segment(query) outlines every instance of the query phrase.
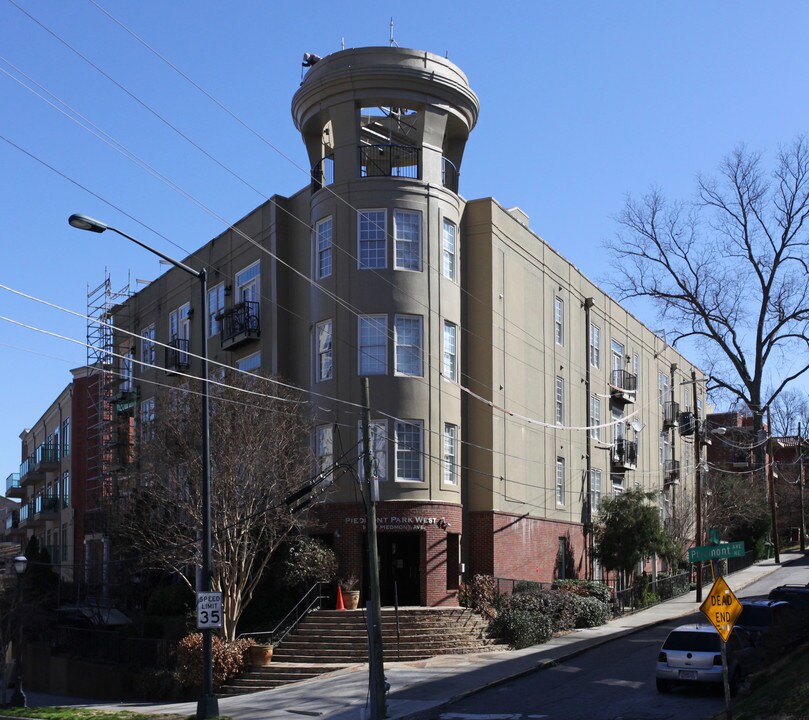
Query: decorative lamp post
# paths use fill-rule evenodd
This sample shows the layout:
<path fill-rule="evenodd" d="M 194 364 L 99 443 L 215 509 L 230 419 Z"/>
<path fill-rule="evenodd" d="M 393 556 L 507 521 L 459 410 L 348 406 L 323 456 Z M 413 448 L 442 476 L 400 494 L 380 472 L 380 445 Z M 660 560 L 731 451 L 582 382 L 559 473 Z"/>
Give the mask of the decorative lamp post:
<path fill-rule="evenodd" d="M 16 649 L 15 656 L 15 664 L 16 676 L 15 689 L 11 699 L 11 706 L 16 707 L 26 707 L 26 698 L 23 689 L 23 655 L 22 651 L 23 635 L 22 590 L 22 579 L 27 569 L 28 559 L 23 555 L 19 555 L 13 559 L 13 564 L 17 577 L 17 590 L 16 594 L 17 636 L 15 644 Z"/>
<path fill-rule="evenodd" d="M 187 265 L 168 256 L 158 250 L 122 231 L 85 215 L 72 214 L 68 221 L 71 226 L 83 230 L 99 233 L 110 230 L 146 249 L 168 263 L 194 277 L 200 281 L 201 297 L 201 310 L 198 314 L 199 318 L 201 345 L 201 359 L 200 378 L 202 387 L 202 573 L 199 591 L 204 592 L 211 592 L 212 559 L 211 540 L 210 423 L 209 402 L 207 332 L 206 324 L 208 315 L 207 307 L 208 295 L 206 269 L 195 270 Z M 219 717 L 218 701 L 213 691 L 212 650 L 212 628 L 203 628 L 203 672 L 202 695 L 198 701 L 196 717 L 200 720 Z"/>

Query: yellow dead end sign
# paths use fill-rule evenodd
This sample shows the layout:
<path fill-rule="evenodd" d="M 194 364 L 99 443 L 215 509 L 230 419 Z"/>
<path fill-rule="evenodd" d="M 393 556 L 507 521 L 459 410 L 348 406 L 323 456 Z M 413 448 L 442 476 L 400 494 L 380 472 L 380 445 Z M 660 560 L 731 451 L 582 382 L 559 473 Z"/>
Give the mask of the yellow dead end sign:
<path fill-rule="evenodd" d="M 700 606 L 700 610 L 708 619 L 710 623 L 714 626 L 724 642 L 727 642 L 734 625 L 742 610 L 742 606 L 724 579 L 721 575 L 714 583 L 708 595 Z"/>

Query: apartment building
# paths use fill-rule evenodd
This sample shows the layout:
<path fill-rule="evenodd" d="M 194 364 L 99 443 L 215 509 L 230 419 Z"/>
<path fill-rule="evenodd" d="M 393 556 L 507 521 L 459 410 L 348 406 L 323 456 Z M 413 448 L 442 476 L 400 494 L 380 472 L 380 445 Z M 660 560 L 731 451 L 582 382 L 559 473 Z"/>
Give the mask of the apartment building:
<path fill-rule="evenodd" d="M 364 565 L 367 529 L 356 478 L 361 478 L 361 378 L 369 377 L 372 451 L 383 604 L 457 604 L 459 581 L 478 572 L 521 581 L 601 576 L 588 551 L 602 498 L 636 486 L 655 493 L 668 520 L 693 476 L 693 440 L 677 432 L 682 412 L 701 412 L 705 386 L 697 381 L 698 408 L 693 406 L 692 364 L 598 287 L 529 227 L 529 217 L 490 198 L 466 199 L 461 193 L 461 171 L 467 142 L 478 118 L 479 102 L 463 72 L 445 57 L 391 46 L 344 50 L 314 62 L 292 100 L 292 117 L 304 140 L 312 181 L 290 196 L 276 195 L 184 260 L 189 266 L 207 268 L 209 290 L 203 304 L 197 280 L 175 268 L 101 313 L 115 318 L 114 349 L 119 363 L 106 395 L 121 455 L 94 474 L 114 479 L 114 464 L 127 464 L 136 453 L 138 435 L 159 412 L 156 388 L 165 383 L 186 384 L 199 373 L 201 344 L 206 342 L 213 374 L 226 367 L 280 374 L 310 393 L 316 424 L 311 440 L 314 462 L 324 469 L 346 455 L 358 471 L 342 475 L 311 513 L 313 532 L 329 541 L 339 556 L 343 572 L 367 578 Z M 35 438 L 49 447 L 47 423 Z"/>

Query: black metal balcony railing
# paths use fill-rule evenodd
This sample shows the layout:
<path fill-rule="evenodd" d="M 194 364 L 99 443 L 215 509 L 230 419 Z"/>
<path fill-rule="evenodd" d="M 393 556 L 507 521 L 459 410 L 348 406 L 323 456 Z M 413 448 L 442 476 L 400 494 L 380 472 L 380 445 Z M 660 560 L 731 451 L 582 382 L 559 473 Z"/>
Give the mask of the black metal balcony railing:
<path fill-rule="evenodd" d="M 442 157 L 442 186 L 457 194 L 459 189 L 459 172 L 453 162 L 446 157 Z"/>
<path fill-rule="evenodd" d="M 390 144 L 392 145 L 362 145 L 358 147 L 359 153 L 360 177 L 401 177 L 413 179 L 419 179 L 421 166 L 421 149 L 416 147 Z"/>
<path fill-rule="evenodd" d="M 312 191 L 313 193 L 325 186 L 333 185 L 334 179 L 334 155 L 331 154 L 324 157 L 316 164 L 312 170 Z"/>
<path fill-rule="evenodd" d="M 665 483 L 676 485 L 680 483 L 680 461 L 676 460 L 667 460 L 664 465 L 665 479 Z"/>
<path fill-rule="evenodd" d="M 680 412 L 678 421 L 679 425 L 679 432 L 680 436 L 690 436 L 694 435 L 698 425 L 695 415 L 690 411 Z"/>
<path fill-rule="evenodd" d="M 20 473 L 12 473 L 7 477 L 6 484 L 6 494 L 8 495 L 9 491 L 12 491 L 21 487 L 20 482 Z"/>
<path fill-rule="evenodd" d="M 613 399 L 622 400 L 625 402 L 634 402 L 637 389 L 637 376 L 626 370 L 618 369 L 611 371 L 610 382 L 611 395 Z"/>
<path fill-rule="evenodd" d="M 186 339 L 175 338 L 169 341 L 169 346 L 166 350 L 165 363 L 166 369 L 172 371 L 186 370 L 190 368 L 189 341 Z"/>
<path fill-rule="evenodd" d="M 37 515 L 45 513 L 46 514 L 58 513 L 60 509 L 60 501 L 57 495 L 37 495 L 34 500 L 35 507 L 34 511 Z"/>
<path fill-rule="evenodd" d="M 618 438 L 614 443 L 612 456 L 613 462 L 613 466 L 620 468 L 635 468 L 637 464 L 637 443 L 623 438 Z"/>
<path fill-rule="evenodd" d="M 235 305 L 221 315 L 221 329 L 220 342 L 223 349 L 231 348 L 245 340 L 258 337 L 261 329 L 260 323 L 259 302 L 255 301 L 244 301 Z"/>
<path fill-rule="evenodd" d="M 664 429 L 668 429 L 677 427 L 679 418 L 680 410 L 679 403 L 669 401 L 664 403 L 663 408 L 664 412 L 663 421 L 663 425 Z"/>
<path fill-rule="evenodd" d="M 44 465 L 56 465 L 59 461 L 59 446 L 55 444 L 49 444 L 43 443 L 37 447 L 35 456 L 37 466 Z"/>

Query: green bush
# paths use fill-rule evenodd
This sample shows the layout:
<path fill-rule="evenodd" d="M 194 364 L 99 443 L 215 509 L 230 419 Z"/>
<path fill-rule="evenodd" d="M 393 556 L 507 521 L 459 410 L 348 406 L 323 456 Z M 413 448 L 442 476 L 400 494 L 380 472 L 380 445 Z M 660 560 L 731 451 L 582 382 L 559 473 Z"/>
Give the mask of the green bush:
<path fill-rule="evenodd" d="M 220 686 L 243 671 L 245 660 L 245 652 L 251 646 L 257 644 L 251 639 L 239 639 L 232 641 L 225 641 L 216 635 L 212 635 L 212 651 L 213 681 L 215 686 Z M 202 673 L 202 633 L 192 633 L 183 638 L 179 643 L 177 649 L 177 663 L 175 673 L 178 683 L 185 687 L 201 687 Z"/>
<path fill-rule="evenodd" d="M 504 639 L 517 650 L 546 642 L 552 637 L 553 631 L 551 620 L 540 612 L 512 607 L 503 608 L 490 626 L 490 631 L 495 635 Z"/>
<path fill-rule="evenodd" d="M 584 597 L 593 597 L 606 604 L 611 603 L 611 592 L 608 586 L 598 581 L 584 580 L 556 580 L 553 584 L 552 588 L 564 591 L 571 592 Z"/>
<path fill-rule="evenodd" d="M 459 594 L 461 604 L 474 610 L 490 620 L 496 616 L 497 596 L 496 583 L 494 577 L 486 575 L 475 575 L 469 582 L 462 585 Z"/>
<path fill-rule="evenodd" d="M 610 606 L 606 603 L 595 597 L 576 596 L 576 609 L 575 628 L 583 628 L 596 627 L 607 623 L 610 618 Z"/>
<path fill-rule="evenodd" d="M 287 556 L 283 562 L 281 570 L 284 584 L 302 591 L 306 590 L 318 581 L 327 582 L 333 581 L 336 576 L 338 563 L 334 551 L 320 540 L 302 536 L 289 543 Z"/>

